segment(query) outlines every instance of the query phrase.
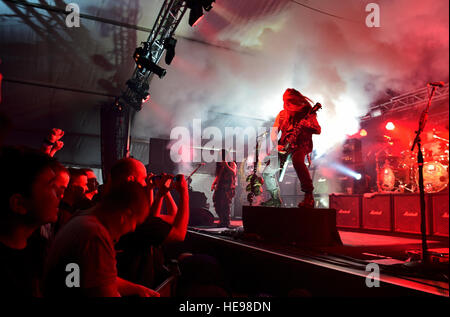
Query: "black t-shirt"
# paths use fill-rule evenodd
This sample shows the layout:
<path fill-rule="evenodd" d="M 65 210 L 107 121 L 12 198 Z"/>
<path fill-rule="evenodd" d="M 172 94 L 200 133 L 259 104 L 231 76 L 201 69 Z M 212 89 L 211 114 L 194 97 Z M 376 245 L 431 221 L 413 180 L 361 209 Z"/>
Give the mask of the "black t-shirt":
<path fill-rule="evenodd" d="M 157 217 L 148 217 L 146 222 L 138 226 L 135 231 L 122 236 L 116 245 L 116 250 L 134 250 L 137 252 L 145 250 L 150 246 L 158 246 L 162 244 L 169 234 L 172 228 L 170 224 Z"/>
<path fill-rule="evenodd" d="M 22 250 L 13 249 L 4 245 L 5 244 L 0 243 L 0 298 L 17 297 L 32 297 L 34 294 L 34 285 L 35 281 L 33 277 L 35 271 L 31 259 L 29 250 L 26 248 Z"/>
<path fill-rule="evenodd" d="M 149 217 L 144 224 L 139 225 L 134 232 L 129 233 L 123 236 L 116 245 L 117 255 L 117 267 L 119 276 L 133 282 L 144 285 L 151 288 L 155 288 L 161 281 L 165 279 L 167 273 L 164 267 L 164 256 L 162 248 L 162 244 L 169 234 L 172 228 L 170 224 L 157 217 Z"/>
<path fill-rule="evenodd" d="M 60 231 L 57 235 L 50 250 L 46 265 L 46 272 L 45 289 L 46 295 L 51 297 L 72 296 L 88 296 L 90 289 L 108 286 L 116 283 L 117 275 L 115 253 L 113 242 L 108 231 L 95 215 L 85 212 L 81 212 L 73 216 L 73 217 Z M 80 275 L 80 288 L 70 287 L 66 285 L 66 279 L 68 275 L 67 266 L 70 264 L 78 264 Z"/>

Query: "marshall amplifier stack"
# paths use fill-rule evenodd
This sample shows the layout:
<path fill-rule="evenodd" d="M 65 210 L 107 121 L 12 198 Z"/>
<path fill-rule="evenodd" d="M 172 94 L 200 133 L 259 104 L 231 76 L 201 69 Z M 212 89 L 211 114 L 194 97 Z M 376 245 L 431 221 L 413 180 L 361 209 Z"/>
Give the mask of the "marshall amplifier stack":
<path fill-rule="evenodd" d="M 419 194 L 397 194 L 371 193 L 360 195 L 331 194 L 329 198 L 330 205 L 329 208 L 336 210 L 336 223 L 339 228 L 347 228 L 362 229 L 401 233 L 420 234 L 420 201 Z M 427 230 L 428 235 L 449 237 L 449 192 L 425 194 L 426 208 Z"/>

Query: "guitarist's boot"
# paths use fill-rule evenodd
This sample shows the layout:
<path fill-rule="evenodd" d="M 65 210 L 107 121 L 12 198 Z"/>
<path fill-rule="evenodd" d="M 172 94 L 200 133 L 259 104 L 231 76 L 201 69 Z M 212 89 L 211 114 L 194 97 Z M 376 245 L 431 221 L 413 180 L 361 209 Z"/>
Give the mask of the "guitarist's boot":
<path fill-rule="evenodd" d="M 315 204 L 314 197 L 312 193 L 305 193 L 305 196 L 303 201 L 298 204 L 298 207 L 301 207 L 314 208 Z"/>
<path fill-rule="evenodd" d="M 271 196 L 271 199 L 261 204 L 262 206 L 271 207 L 281 207 L 282 203 L 280 196 L 280 191 L 278 190 L 269 191 L 269 192 Z"/>

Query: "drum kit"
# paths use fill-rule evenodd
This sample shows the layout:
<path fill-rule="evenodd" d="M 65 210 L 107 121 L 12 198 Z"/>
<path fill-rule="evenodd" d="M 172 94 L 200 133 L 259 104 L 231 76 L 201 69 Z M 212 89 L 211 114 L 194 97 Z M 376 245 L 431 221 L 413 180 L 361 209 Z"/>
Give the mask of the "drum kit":
<path fill-rule="evenodd" d="M 419 191 L 419 186 L 418 181 L 419 177 L 418 172 L 417 151 L 404 150 L 398 155 L 391 154 L 387 151 L 383 150 L 376 154 L 377 182 L 379 192 L 415 193 Z M 442 191 L 448 187 L 449 181 L 449 140 L 440 137 L 433 132 L 433 140 L 429 143 L 422 145 L 422 151 L 424 158 L 423 174 L 424 178 L 424 189 L 426 193 L 436 193 Z"/>

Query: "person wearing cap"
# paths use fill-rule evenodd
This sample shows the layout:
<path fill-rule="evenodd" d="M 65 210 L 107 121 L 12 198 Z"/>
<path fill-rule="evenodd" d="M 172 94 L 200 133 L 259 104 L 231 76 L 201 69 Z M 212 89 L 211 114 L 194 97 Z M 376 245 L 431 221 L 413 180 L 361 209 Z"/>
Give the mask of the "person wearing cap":
<path fill-rule="evenodd" d="M 264 171 L 263 176 L 267 189 L 271 196 L 270 200 L 264 203 L 265 206 L 280 207 L 282 203 L 280 195 L 280 188 L 275 174 L 280 170 L 278 153 L 284 150 L 287 142 L 289 142 L 293 165 L 301 184 L 301 189 L 305 194 L 304 200 L 298 206 L 314 208 L 313 183 L 309 171 L 305 163 L 305 159 L 313 150 L 312 134 L 321 134 L 321 128 L 318 122 L 315 114 L 310 113 L 312 109 L 312 101 L 294 89 L 290 88 L 285 91 L 283 96 L 284 108 L 278 115 L 275 120 L 271 133 L 271 140 L 274 146 L 279 151 L 269 157 L 269 162 Z M 280 130 L 282 135 L 278 142 L 278 136 Z"/>

